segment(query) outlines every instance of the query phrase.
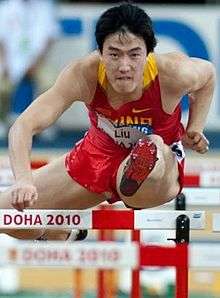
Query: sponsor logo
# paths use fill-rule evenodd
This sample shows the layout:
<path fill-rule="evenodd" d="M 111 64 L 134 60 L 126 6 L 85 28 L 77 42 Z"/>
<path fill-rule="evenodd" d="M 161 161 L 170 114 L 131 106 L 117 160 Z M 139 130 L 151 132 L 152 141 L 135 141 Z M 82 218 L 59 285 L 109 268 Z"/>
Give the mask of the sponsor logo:
<path fill-rule="evenodd" d="M 152 119 L 151 117 L 147 117 L 129 116 L 120 116 L 120 117 L 114 120 L 114 125 L 115 127 L 119 127 L 133 125 L 152 125 Z"/>
<path fill-rule="evenodd" d="M 195 213 L 194 215 L 193 213 L 193 218 L 201 218 L 202 214 L 200 213 Z"/>
<path fill-rule="evenodd" d="M 162 219 L 160 218 L 147 218 L 146 221 L 149 222 L 162 222 Z"/>
<path fill-rule="evenodd" d="M 151 110 L 151 108 L 140 109 L 134 108 L 132 110 L 133 113 L 140 113 Z"/>

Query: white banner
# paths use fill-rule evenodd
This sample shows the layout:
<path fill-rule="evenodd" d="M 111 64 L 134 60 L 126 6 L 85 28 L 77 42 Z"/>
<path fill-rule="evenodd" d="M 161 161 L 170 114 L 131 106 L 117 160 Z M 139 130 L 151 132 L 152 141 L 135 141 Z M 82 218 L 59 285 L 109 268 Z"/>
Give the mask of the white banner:
<path fill-rule="evenodd" d="M 92 229 L 92 211 L 88 210 L 84 211 L 58 210 L 42 210 L 28 209 L 21 212 L 14 209 L 2 209 L 0 212 L 0 226 L 9 229 L 18 228 L 27 229 L 36 229 L 45 227 L 48 229 L 78 229 L 82 228 L 87 229 Z"/>

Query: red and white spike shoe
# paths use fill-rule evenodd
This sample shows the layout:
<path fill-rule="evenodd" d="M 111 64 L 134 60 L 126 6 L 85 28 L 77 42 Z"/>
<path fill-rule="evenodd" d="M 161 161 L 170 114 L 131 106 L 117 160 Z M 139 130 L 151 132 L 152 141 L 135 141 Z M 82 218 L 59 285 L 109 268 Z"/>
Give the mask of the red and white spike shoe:
<path fill-rule="evenodd" d="M 145 138 L 139 140 L 132 150 L 129 158 L 125 166 L 124 172 L 121 181 L 120 186 L 120 190 L 123 195 L 127 196 L 131 196 L 135 194 L 145 179 L 146 179 L 153 169 L 158 159 L 157 156 L 157 148 L 155 144 L 149 138 Z"/>

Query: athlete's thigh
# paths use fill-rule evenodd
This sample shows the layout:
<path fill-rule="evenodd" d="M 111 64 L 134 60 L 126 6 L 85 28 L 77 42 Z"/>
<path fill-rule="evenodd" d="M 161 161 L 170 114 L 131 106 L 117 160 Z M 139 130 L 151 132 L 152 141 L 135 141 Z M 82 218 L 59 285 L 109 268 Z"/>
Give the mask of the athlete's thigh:
<path fill-rule="evenodd" d="M 47 165 L 33 172 L 34 183 L 37 188 L 38 194 L 38 199 L 33 208 L 58 209 L 83 209 L 92 207 L 100 203 L 105 200 L 104 196 L 90 192 L 75 181 L 71 178 L 67 172 L 65 165 L 65 155 L 53 161 Z"/>

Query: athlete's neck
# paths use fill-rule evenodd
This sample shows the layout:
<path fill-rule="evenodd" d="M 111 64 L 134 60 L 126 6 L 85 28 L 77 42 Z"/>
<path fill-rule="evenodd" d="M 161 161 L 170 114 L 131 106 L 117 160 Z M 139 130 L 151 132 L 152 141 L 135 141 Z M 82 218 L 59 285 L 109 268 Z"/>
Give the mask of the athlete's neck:
<path fill-rule="evenodd" d="M 121 107 L 124 104 L 128 102 L 135 101 L 139 99 L 142 96 L 143 90 L 142 86 L 137 87 L 133 92 L 127 93 L 119 93 L 114 90 L 110 84 L 108 84 L 107 89 L 107 95 L 109 104 L 115 109 L 117 109 Z"/>

